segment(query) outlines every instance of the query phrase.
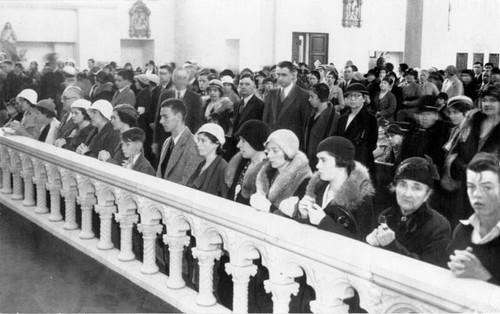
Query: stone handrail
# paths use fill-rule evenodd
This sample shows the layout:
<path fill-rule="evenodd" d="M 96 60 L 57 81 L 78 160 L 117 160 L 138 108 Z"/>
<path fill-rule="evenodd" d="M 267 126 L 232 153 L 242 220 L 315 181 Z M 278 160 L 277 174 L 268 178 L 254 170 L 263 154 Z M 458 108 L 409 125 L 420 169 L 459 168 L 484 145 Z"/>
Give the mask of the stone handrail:
<path fill-rule="evenodd" d="M 260 212 L 243 205 L 81 155 L 24 137 L 12 136 L 0 136 L 1 193 L 21 202 L 24 209 L 49 216 L 49 221 L 62 221 L 60 202 L 62 196 L 65 203 L 64 229 L 73 230 L 78 228 L 75 218 L 76 202 L 80 205 L 82 213 L 80 241 L 93 238 L 91 214 L 94 209 L 99 214 L 101 225 L 98 249 L 108 250 L 114 247 L 111 237 L 111 218 L 120 223 L 120 251 L 116 258 L 124 263 L 135 258 L 132 249 L 132 227 L 135 222 L 143 236 L 144 256 L 140 269 L 142 274 L 153 274 L 159 271 L 155 261 L 155 240 L 165 224 L 167 232 L 163 239 L 170 252 L 169 275 L 165 283 L 165 289 L 187 289 L 182 276 L 183 250 L 189 243 L 188 230 L 197 241 L 192 253 L 199 263 L 199 287 L 195 302 L 199 305 L 209 307 L 217 303 L 213 291 L 213 271 L 215 260 L 220 258 L 224 249 L 229 255 L 231 261 L 226 264 L 226 271 L 232 276 L 234 285 L 233 312 L 248 312 L 248 282 L 258 269 L 252 262 L 260 257 L 264 266 L 269 270 L 269 279 L 265 283 L 266 290 L 272 294 L 274 313 L 288 312 L 291 295 L 298 292 L 297 278 L 305 275 L 308 283 L 315 291 L 316 300 L 311 301 L 311 311 L 321 313 L 341 313 L 349 310 L 342 300 L 353 295 L 354 289 L 359 293 L 361 307 L 371 313 L 398 312 L 500 312 L 500 288 L 477 280 L 453 278 L 449 271 L 400 255 L 287 219 L 276 215 Z M 50 191 L 50 208 L 47 207 L 46 190 Z"/>

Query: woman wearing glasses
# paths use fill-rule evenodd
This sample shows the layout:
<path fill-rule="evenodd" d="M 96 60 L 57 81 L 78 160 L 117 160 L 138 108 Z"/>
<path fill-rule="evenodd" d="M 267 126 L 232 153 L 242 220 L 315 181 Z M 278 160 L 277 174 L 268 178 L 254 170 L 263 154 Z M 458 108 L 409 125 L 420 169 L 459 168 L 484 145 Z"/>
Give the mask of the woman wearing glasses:
<path fill-rule="evenodd" d="M 349 113 L 342 116 L 339 119 L 335 135 L 344 137 L 350 140 L 355 145 L 355 154 L 354 159 L 364 165 L 369 169 L 371 177 L 374 178 L 374 159 L 373 152 L 376 147 L 378 136 L 378 127 L 376 118 L 366 110 L 365 102 L 369 94 L 364 85 L 360 83 L 355 83 L 347 86 L 345 93 L 345 99 L 346 105 L 349 109 Z"/>

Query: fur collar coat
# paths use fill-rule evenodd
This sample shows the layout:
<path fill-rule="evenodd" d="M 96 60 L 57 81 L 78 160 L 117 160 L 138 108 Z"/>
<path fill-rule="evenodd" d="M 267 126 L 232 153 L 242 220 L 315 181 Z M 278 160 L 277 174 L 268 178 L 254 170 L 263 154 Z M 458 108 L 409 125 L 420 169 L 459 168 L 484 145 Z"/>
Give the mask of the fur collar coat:
<path fill-rule="evenodd" d="M 247 170 L 243 176 L 243 180 L 240 193 L 243 198 L 247 199 L 251 198 L 249 197 L 256 192 L 256 185 L 257 175 L 259 171 L 266 162 L 264 159 L 259 163 L 252 167 L 249 166 Z M 250 161 L 243 158 L 241 152 L 235 155 L 229 162 L 226 169 L 225 176 L 225 182 L 228 187 L 231 191 L 237 184 L 242 171 L 241 166 L 241 162 L 246 163 Z M 232 191 L 233 193 L 236 191 Z"/>
<path fill-rule="evenodd" d="M 312 175 L 308 160 L 305 154 L 299 151 L 282 173 L 277 173 L 276 169 L 272 168 L 269 162 L 265 163 L 257 175 L 256 188 L 258 192 L 266 196 L 271 203 L 278 208 L 280 203 L 284 200 L 294 195 L 304 181 L 309 179 Z"/>

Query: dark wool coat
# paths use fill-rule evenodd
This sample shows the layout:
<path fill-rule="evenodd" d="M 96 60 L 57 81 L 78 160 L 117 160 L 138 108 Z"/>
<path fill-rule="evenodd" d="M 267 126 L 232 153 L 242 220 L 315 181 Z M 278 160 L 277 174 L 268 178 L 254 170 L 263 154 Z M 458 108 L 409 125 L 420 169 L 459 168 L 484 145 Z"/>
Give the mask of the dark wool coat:
<path fill-rule="evenodd" d="M 134 164 L 132 169 L 139 172 L 147 174 L 153 176 L 155 176 L 156 172 L 149 162 L 144 156 L 142 152 Z"/>
<path fill-rule="evenodd" d="M 219 154 L 208 168 L 202 172 L 202 169 L 206 161 L 201 162 L 198 167 L 187 183 L 187 186 L 207 193 L 225 198 L 227 196 L 227 192 L 228 188 L 224 182 L 224 174 L 226 169 L 227 163 Z"/>
<path fill-rule="evenodd" d="M 96 127 L 91 131 L 85 143 L 88 146 L 89 150 L 85 155 L 95 158 L 97 158 L 100 151 L 105 150 L 109 152 L 112 156 L 114 150 L 120 141 L 120 135 L 118 131 L 113 130 L 113 127 L 109 121 L 102 129 L 100 133 Z"/>
<path fill-rule="evenodd" d="M 374 213 L 372 197 L 375 191 L 370 179 L 369 173 L 367 168 L 357 161 L 354 168 L 348 178 L 341 187 L 336 196 L 324 209 L 327 216 L 320 221 L 318 228 L 324 230 L 332 232 L 356 239 L 362 240 L 373 230 L 374 222 Z M 328 185 L 328 182 L 322 181 L 316 172 L 307 186 L 306 195 L 314 199 L 317 204 L 322 207 L 324 193 Z"/>
<path fill-rule="evenodd" d="M 339 116 L 335 111 L 332 104 L 329 103 L 327 108 L 314 120 L 315 110 L 312 111 L 306 123 L 304 135 L 304 141 L 302 149 L 308 158 L 311 169 L 316 169 L 317 159 L 316 155 L 317 151 L 317 147 L 322 140 L 332 135 L 336 132 Z"/>
<path fill-rule="evenodd" d="M 423 129 L 417 125 L 413 125 L 408 132 L 404 139 L 402 149 L 402 159 L 404 160 L 410 157 L 420 157 L 424 158 L 424 154 L 430 156 L 439 170 L 444 166 L 445 152 L 442 146 L 449 140 L 450 125 L 442 120 L 438 120 L 435 124 L 427 129 Z"/>
<path fill-rule="evenodd" d="M 70 138 L 66 138 L 66 145 L 63 146 L 63 148 L 73 151 L 76 151 L 77 147 L 81 144 L 85 142 L 89 135 L 94 129 L 94 128 L 90 123 L 88 126 L 77 132 L 75 136 Z"/>
<path fill-rule="evenodd" d="M 63 117 L 59 126 L 58 129 L 56 138 L 67 138 L 73 131 L 73 130 L 78 128 L 78 126 L 74 124 L 72 119 L 70 118 L 68 119 L 69 115 L 70 117 L 70 112 L 67 112 Z"/>
<path fill-rule="evenodd" d="M 229 189 L 228 194 L 228 199 L 247 205 L 249 205 L 250 196 L 256 192 L 256 184 L 257 174 L 265 163 L 265 160 L 251 168 L 247 168 L 247 170 L 243 176 L 243 181 L 241 185 L 241 190 L 236 196 L 235 194 L 239 179 L 245 167 L 251 160 L 243 158 L 242 153 L 237 153 L 228 163 L 225 174 L 225 182 Z"/>
<path fill-rule="evenodd" d="M 389 90 L 380 100 L 379 97 L 380 93 L 375 94 L 374 99 L 373 97 L 372 107 L 375 111 L 380 112 L 380 117 L 385 119 L 389 121 L 393 121 L 395 112 L 397 107 L 397 101 L 395 96 Z"/>
<path fill-rule="evenodd" d="M 452 240 L 448 248 L 448 256 L 454 253 L 454 250 L 464 250 L 468 247 L 472 248 L 473 252 L 472 253 L 478 258 L 481 263 L 490 273 L 492 277 L 489 282 L 500 286 L 500 236 L 487 243 L 483 244 L 475 244 L 471 241 L 473 229 L 471 225 L 458 224 L 454 231 Z"/>
<path fill-rule="evenodd" d="M 378 126 L 376 118 L 368 112 L 365 105 L 352 121 L 346 129 L 349 114 L 342 115 L 339 119 L 336 132 L 334 135 L 345 137 L 351 141 L 355 147 L 355 160 L 361 163 L 369 169 L 372 175 L 374 172 L 374 160 L 373 151 L 375 150 L 378 138 Z"/>
<path fill-rule="evenodd" d="M 243 99 L 238 102 L 234 105 L 234 117 L 233 130 L 233 134 L 237 132 L 239 128 L 244 122 L 254 119 L 258 120 L 262 120 L 263 113 L 264 109 L 264 102 L 256 96 L 254 94 L 249 100 L 247 104 L 243 109 L 241 113 L 239 108 L 245 104 Z"/>
<path fill-rule="evenodd" d="M 286 199 L 293 196 L 298 196 L 300 199 L 304 195 L 307 184 L 312 175 L 312 173 L 308 165 L 308 160 L 304 153 L 299 151 L 294 157 L 287 167 L 279 174 L 276 169 L 272 168 L 270 163 L 267 161 L 262 167 L 257 175 L 256 186 L 256 190 L 267 198 L 272 204 L 271 212 L 277 211 L 281 202 Z"/>
<path fill-rule="evenodd" d="M 265 100 L 265 104 L 262 121 L 269 125 L 272 131 L 279 129 L 288 129 L 294 132 L 302 145 L 306 122 L 312 108 L 308 100 L 309 97 L 308 92 L 296 85 L 294 85 L 282 103 L 280 100 L 280 89 L 278 88 L 271 90 Z"/>
<path fill-rule="evenodd" d="M 395 232 L 395 240 L 388 245 L 384 247 L 385 249 L 417 259 L 445 268 L 449 257 L 446 253 L 446 247 L 449 245 L 451 236 L 451 228 L 447 219 L 424 203 L 417 211 L 407 216 L 403 216 L 398 205 L 393 205 L 382 212 L 379 216 L 385 216 L 388 227 Z"/>

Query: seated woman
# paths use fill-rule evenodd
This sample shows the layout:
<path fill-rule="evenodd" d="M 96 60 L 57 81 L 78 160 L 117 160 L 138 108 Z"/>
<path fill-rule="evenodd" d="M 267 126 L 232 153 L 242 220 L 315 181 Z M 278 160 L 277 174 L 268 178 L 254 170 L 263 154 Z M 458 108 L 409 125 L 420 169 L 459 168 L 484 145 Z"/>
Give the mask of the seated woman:
<path fill-rule="evenodd" d="M 113 130 L 113 127 L 109 121 L 112 115 L 113 107 L 109 101 L 103 100 L 96 100 L 87 111 L 91 119 L 91 123 L 94 128 L 90 133 L 85 142 L 79 145 L 76 150 L 76 153 L 86 155 L 96 159 L 100 151 L 105 150 L 109 153 L 113 152 L 120 140 L 120 135 L 117 131 Z"/>
<path fill-rule="evenodd" d="M 224 182 L 224 175 L 227 163 L 221 156 L 222 152 L 222 146 L 225 142 L 224 130 L 219 125 L 212 123 L 203 124 L 195 135 L 198 154 L 204 159 L 197 168 L 186 184 L 189 187 L 221 197 L 226 197 L 228 188 Z"/>
<path fill-rule="evenodd" d="M 72 122 L 78 127 L 72 131 L 67 138 L 60 138 L 55 141 L 55 146 L 67 149 L 73 151 L 75 151 L 80 144 L 84 143 L 90 133 L 94 128 L 90 122 L 90 118 L 86 110 L 90 108 L 90 101 L 83 99 L 78 99 L 73 102 L 71 106 L 71 116 Z"/>
<path fill-rule="evenodd" d="M 95 102 L 97 100 L 101 99 L 111 101 L 114 95 L 113 90 L 113 83 L 109 82 L 109 78 L 107 74 L 103 71 L 99 71 L 95 77 L 95 85 L 92 86 L 89 97 L 91 102 Z"/>
<path fill-rule="evenodd" d="M 391 251 L 424 261 L 445 268 L 447 260 L 446 248 L 449 244 L 451 233 L 450 223 L 438 212 L 427 205 L 427 201 L 431 195 L 434 181 L 440 179 L 437 170 L 431 159 L 427 155 L 427 159 L 416 157 L 412 157 L 405 160 L 399 165 L 394 178 L 394 183 L 397 203 L 383 211 L 379 217 L 380 225 L 369 234 L 366 238 L 367 243 L 373 246 L 379 246 Z"/>
<path fill-rule="evenodd" d="M 38 139 L 40 141 L 50 144 L 54 144 L 57 136 L 57 131 L 60 124 L 56 117 L 57 116 L 56 107 L 52 99 L 45 99 L 38 102 L 35 106 L 34 112 L 40 125 L 42 125 Z"/>
<path fill-rule="evenodd" d="M 269 127 L 265 123 L 258 120 L 249 120 L 242 124 L 235 136 L 240 139 L 237 145 L 239 152 L 230 160 L 226 169 L 225 178 L 225 183 L 229 189 L 227 198 L 242 204 L 249 205 L 250 196 L 256 192 L 256 179 L 259 171 L 265 162 L 266 156 L 264 152 L 264 143 L 269 135 Z"/>
<path fill-rule="evenodd" d="M 121 104 L 114 107 L 113 112 L 111 116 L 110 122 L 113 126 L 113 130 L 122 134 L 126 131 L 133 127 L 137 126 L 137 119 L 139 118 L 139 114 L 137 110 L 132 106 L 127 104 Z M 99 160 L 109 162 L 118 165 L 122 165 L 125 158 L 122 151 L 122 144 L 123 143 L 119 142 L 114 149 L 112 154 L 105 150 L 100 151 L 98 157 Z"/>
<path fill-rule="evenodd" d="M 34 111 L 38 96 L 34 90 L 30 89 L 24 89 L 16 96 L 16 100 L 19 107 L 23 113 L 23 117 L 21 121 L 13 120 L 6 124 L 5 127 L 9 127 L 16 131 L 16 134 L 26 136 L 33 138 L 38 139 L 41 129 L 44 126 L 37 120 L 37 116 Z"/>
<path fill-rule="evenodd" d="M 453 238 L 448 248 L 448 253 L 451 254 L 448 266 L 451 270 L 453 275 L 460 278 L 473 278 L 500 285 L 500 239 L 498 230 L 500 221 L 500 162 L 497 156 L 493 154 L 481 152 L 476 155 L 468 165 L 467 172 L 467 195 L 475 213 L 466 220 L 461 220 L 453 234 Z"/>
<path fill-rule="evenodd" d="M 393 81 L 391 77 L 385 77 L 380 83 L 380 92 L 376 93 L 373 98 L 373 101 L 371 105 L 377 118 L 382 118 L 388 121 L 393 121 L 395 112 L 397 107 L 397 101 L 395 96 L 390 91 Z"/>
<path fill-rule="evenodd" d="M 6 104 L 7 115 L 8 113 L 8 119 L 6 123 L 5 122 L 5 126 L 8 126 L 12 121 L 16 121 L 21 122 L 23 117 L 23 112 L 16 100 L 17 99 L 13 98 Z"/>
<path fill-rule="evenodd" d="M 156 175 L 156 172 L 148 160 L 144 157 L 143 150 L 143 145 L 146 137 L 145 132 L 141 129 L 137 127 L 133 127 L 122 133 L 121 148 L 124 158 L 123 167 L 154 176 Z"/>
<path fill-rule="evenodd" d="M 285 129 L 279 129 L 270 134 L 265 144 L 265 150 L 268 160 L 262 167 L 257 176 L 256 185 L 257 192 L 250 197 L 250 205 L 258 210 L 280 214 L 282 214 L 279 209 L 283 201 L 287 200 L 284 204 L 292 203 L 296 204 L 300 198 L 304 195 L 307 184 L 312 175 L 308 160 L 305 154 L 299 150 L 299 140 L 293 131 Z"/>
<path fill-rule="evenodd" d="M 357 239 L 362 239 L 371 231 L 374 224 L 373 203 L 372 198 L 374 191 L 367 168 L 360 163 L 354 161 L 355 147 L 350 141 L 342 137 L 332 136 L 322 141 L 318 146 L 317 151 L 318 162 L 317 166 L 318 170 L 311 179 L 307 187 L 306 194 L 299 203 L 298 210 L 298 218 L 303 221 L 309 219 L 310 223 L 318 226 L 318 228 Z M 287 215 L 286 209 L 282 209 Z"/>
<path fill-rule="evenodd" d="M 209 98 L 206 104 L 205 111 L 205 121 L 209 121 L 210 116 L 214 113 L 221 114 L 233 113 L 233 103 L 227 97 L 223 97 L 223 90 L 222 81 L 215 79 L 210 81 L 208 89 Z"/>

